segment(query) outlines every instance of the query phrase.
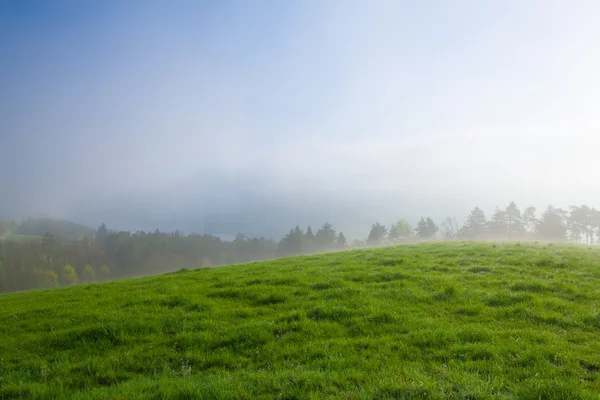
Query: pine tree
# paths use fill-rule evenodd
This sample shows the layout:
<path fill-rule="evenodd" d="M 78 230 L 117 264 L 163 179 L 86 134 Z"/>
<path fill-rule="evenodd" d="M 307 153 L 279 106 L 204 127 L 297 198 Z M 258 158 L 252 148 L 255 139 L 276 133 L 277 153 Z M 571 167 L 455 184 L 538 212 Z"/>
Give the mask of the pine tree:
<path fill-rule="evenodd" d="M 566 219 L 566 213 L 565 211 L 550 205 L 542 215 L 537 225 L 537 234 L 540 239 L 554 241 L 564 241 L 566 236 L 567 230 L 565 221 Z"/>
<path fill-rule="evenodd" d="M 367 245 L 378 245 L 382 243 L 387 233 L 387 228 L 379 223 L 372 224 L 372 226 L 369 234 L 367 240 Z"/>
<path fill-rule="evenodd" d="M 333 229 L 331 224 L 325 223 L 317 232 L 315 236 L 315 242 L 318 250 L 325 250 L 333 248 L 335 242 L 337 237 L 336 231 Z"/>
<path fill-rule="evenodd" d="M 430 217 L 429 216 L 426 220 L 427 229 L 429 236 L 429 238 L 434 238 L 437 234 L 439 230 L 439 228 L 438 227 Z"/>
<path fill-rule="evenodd" d="M 342 249 L 346 248 L 347 241 L 343 233 L 341 232 L 340 232 L 337 238 L 337 243 L 338 247 Z"/>
<path fill-rule="evenodd" d="M 96 242 L 97 242 L 104 245 L 108 236 L 108 231 L 106 226 L 103 222 L 100 227 L 97 229 L 95 237 Z"/>
<path fill-rule="evenodd" d="M 520 210 L 516 205 L 513 200 L 506 208 L 506 216 L 507 222 L 508 236 L 510 239 L 514 239 L 523 237 L 525 233 L 524 225 Z"/>
<path fill-rule="evenodd" d="M 468 216 L 467 221 L 460 231 L 459 236 L 466 239 L 484 239 L 487 232 L 487 223 L 486 219 L 485 214 L 479 207 L 475 207 Z"/>
<path fill-rule="evenodd" d="M 488 232 L 492 238 L 497 239 L 504 239 L 508 237 L 508 219 L 507 212 L 497 207 L 495 211 L 490 220 L 487 224 L 488 228 Z"/>
<path fill-rule="evenodd" d="M 422 217 L 419 221 L 415 230 L 418 236 L 423 239 L 430 239 L 436 236 L 439 229 L 432 219 L 429 217 L 426 219 Z"/>
<path fill-rule="evenodd" d="M 423 238 L 428 238 L 429 236 L 428 228 L 426 220 L 422 217 L 421 218 L 417 224 L 415 231 L 420 238 L 425 239 Z"/>
<path fill-rule="evenodd" d="M 305 254 L 309 254 L 314 252 L 316 247 L 315 242 L 315 238 L 310 225 L 307 228 L 306 232 L 302 240 L 302 253 Z"/>
<path fill-rule="evenodd" d="M 309 225 L 307 228 L 305 235 L 306 238 L 310 239 L 314 239 L 314 234 L 313 234 L 311 226 Z"/>

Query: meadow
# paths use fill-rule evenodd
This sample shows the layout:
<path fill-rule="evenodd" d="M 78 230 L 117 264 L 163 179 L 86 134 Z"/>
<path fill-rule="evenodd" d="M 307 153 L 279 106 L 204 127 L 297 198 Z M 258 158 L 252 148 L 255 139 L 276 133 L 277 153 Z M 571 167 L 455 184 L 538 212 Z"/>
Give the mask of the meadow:
<path fill-rule="evenodd" d="M 224 267 L 182 271 L 162 275 L 61 288 L 0 295 L 0 399 L 26 398 L 31 399 L 312 399 L 600 399 L 600 248 L 542 243 L 503 243 L 445 242 L 346 251 Z"/>

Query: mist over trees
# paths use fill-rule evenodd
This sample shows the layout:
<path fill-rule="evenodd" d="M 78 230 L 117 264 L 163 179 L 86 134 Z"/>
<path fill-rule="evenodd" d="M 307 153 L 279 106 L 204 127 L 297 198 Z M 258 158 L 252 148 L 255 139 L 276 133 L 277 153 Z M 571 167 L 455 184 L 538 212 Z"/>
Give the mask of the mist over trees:
<path fill-rule="evenodd" d="M 389 233 L 389 238 L 394 242 L 401 242 L 410 240 L 414 235 L 414 230 L 407 220 L 401 219 L 392 224 Z"/>
<path fill-rule="evenodd" d="M 388 232 L 387 228 L 383 225 L 377 222 L 378 223 L 373 224 L 369 233 L 366 243 L 371 246 L 378 245 L 382 244 Z"/>
<path fill-rule="evenodd" d="M 538 217 L 535 207 L 529 206 L 523 211 L 512 201 L 506 207 L 497 207 L 489 219 L 481 208 L 474 207 L 461 227 L 454 217 L 448 216 L 438 224 L 430 217 L 421 217 L 414 228 L 406 219 L 400 219 L 387 226 L 377 222 L 372 224 L 365 239 L 354 238 L 350 242 L 342 232 L 337 232 L 330 223 L 325 223 L 314 232 L 312 227 L 294 227 L 279 242 L 265 238 L 250 238 L 239 232 L 230 242 L 212 235 L 155 232 L 113 232 L 104 223 L 96 229 L 61 220 L 28 218 L 19 223 L 0 221 L 0 292 L 52 287 L 95 282 L 110 279 L 146 275 L 187 268 L 197 268 L 264 260 L 280 257 L 425 240 L 535 240 L 567 242 L 591 245 L 600 243 L 600 211 L 586 205 L 573 205 L 566 210 L 549 205 Z"/>
<path fill-rule="evenodd" d="M 438 226 L 434 222 L 430 217 L 424 218 L 422 217 L 419 221 L 415 230 L 416 234 L 422 239 L 430 239 L 434 238 L 439 230 Z"/>
<path fill-rule="evenodd" d="M 196 234 L 184 235 L 177 231 L 171 233 L 155 232 L 111 232 L 104 223 L 96 230 L 90 229 L 93 235 L 71 240 L 73 232 L 65 231 L 63 221 L 55 221 L 56 229 L 52 229 L 51 222 L 44 220 L 38 225 L 60 233 L 58 235 L 48 232 L 42 236 L 36 235 L 41 232 L 34 228 L 36 219 L 27 219 L 25 223 L 35 235 L 26 237 L 19 233 L 19 240 L 0 240 L 0 292 L 64 286 L 127 277 L 146 275 L 188 268 L 197 268 L 256 261 L 288 256 L 346 249 L 347 241 L 343 233 L 335 230 L 331 224 L 325 222 L 314 235 L 310 226 L 304 231 L 297 225 L 279 243 L 267 238 L 250 238 L 239 232 L 232 241 L 225 241 L 216 236 Z"/>

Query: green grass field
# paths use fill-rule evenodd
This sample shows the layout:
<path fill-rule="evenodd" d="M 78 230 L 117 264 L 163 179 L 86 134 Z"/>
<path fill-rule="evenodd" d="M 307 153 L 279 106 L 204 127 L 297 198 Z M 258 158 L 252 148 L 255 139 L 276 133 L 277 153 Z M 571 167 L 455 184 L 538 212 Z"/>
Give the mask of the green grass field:
<path fill-rule="evenodd" d="M 300 399 L 321 398 L 372 399 L 600 399 L 600 248 L 539 244 L 455 243 L 400 246 L 316 255 L 228 267 L 183 271 L 165 275 L 65 288 L 0 295 L 0 398 L 155 399 Z"/>

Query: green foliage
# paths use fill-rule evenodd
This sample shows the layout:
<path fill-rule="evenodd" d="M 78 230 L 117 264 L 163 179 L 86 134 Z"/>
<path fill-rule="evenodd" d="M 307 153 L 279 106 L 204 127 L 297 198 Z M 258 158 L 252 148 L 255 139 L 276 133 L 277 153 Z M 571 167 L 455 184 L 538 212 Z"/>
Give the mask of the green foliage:
<path fill-rule="evenodd" d="M 316 250 L 316 243 L 314 234 L 313 234 L 311 226 L 309 225 L 303 237 L 302 242 L 302 253 L 305 254 L 310 254 L 315 252 Z"/>
<path fill-rule="evenodd" d="M 98 273 L 98 277 L 103 280 L 105 280 L 110 278 L 111 272 L 108 266 L 106 265 L 102 265 L 104 266 L 101 266 Z"/>
<path fill-rule="evenodd" d="M 63 267 L 61 279 L 61 283 L 64 285 L 73 285 L 78 283 L 79 281 L 75 268 L 71 265 L 68 264 Z"/>
<path fill-rule="evenodd" d="M 388 232 L 385 226 L 378 223 L 374 223 L 371 227 L 367 240 L 367 245 L 378 245 L 382 244 Z"/>
<path fill-rule="evenodd" d="M 507 206 L 505 211 L 507 223 L 507 239 L 515 239 L 522 238 L 526 232 L 521 213 L 514 201 Z"/>
<path fill-rule="evenodd" d="M 0 257 L 4 260 L 0 292 L 25 290 L 48 286 L 46 280 L 39 277 L 38 269 L 53 271 L 62 277 L 64 264 L 76 265 L 83 282 L 148 275 L 188 268 L 222 265 L 272 259 L 276 257 L 317 253 L 347 248 L 348 241 L 342 232 L 338 233 L 327 222 L 314 235 L 310 226 L 305 231 L 297 225 L 279 243 L 263 238 L 251 238 L 239 232 L 231 242 L 210 235 L 152 232 L 111 232 L 103 223 L 95 233 L 95 241 L 90 235 L 75 240 L 90 228 L 64 221 L 31 218 L 23 221 L 17 228 L 25 232 L 39 232 L 52 227 L 41 236 L 11 233 L 6 239 L 1 240 Z M 441 222 L 441 235 L 438 236 L 439 228 L 431 218 L 421 218 L 415 231 L 420 240 L 429 240 L 441 236 L 447 240 L 463 239 L 476 240 L 495 239 L 504 240 L 539 239 L 551 241 L 571 241 L 577 243 L 595 244 L 600 234 L 600 211 L 585 205 L 571 207 L 569 212 L 549 207 L 538 221 L 531 205 L 522 214 L 515 203 L 511 202 L 504 208 L 498 208 L 489 222 L 484 213 L 478 206 L 471 213 L 464 226 L 459 228 L 454 218 L 448 217 Z M 378 223 L 373 224 L 366 240 L 354 238 L 350 242 L 350 247 L 355 248 L 393 243 L 406 243 L 415 239 L 413 229 L 407 221 L 402 219 L 392 225 L 388 233 L 386 227 Z M 99 269 L 104 264 L 111 273 L 102 273 Z M 84 265 L 88 265 L 96 272 L 86 271 Z"/>
<path fill-rule="evenodd" d="M 338 247 L 342 249 L 346 247 L 347 241 L 343 233 L 341 231 L 338 235 L 337 239 L 337 243 Z"/>
<path fill-rule="evenodd" d="M 600 211 L 582 204 L 581 206 L 570 206 L 570 212 L 566 218 L 566 223 L 572 240 L 577 243 L 581 242 L 582 235 L 586 244 L 594 244 L 594 231 L 600 228 Z"/>
<path fill-rule="evenodd" d="M 209 268 L 149 277 L 0 296 L 0 398 L 63 398 L 94 399 L 117 398 L 244 399 L 298 398 L 411 399 L 597 399 L 600 388 L 600 352 L 598 304 L 600 249 L 562 245 L 468 244 L 460 241 L 358 250 L 300 257 L 221 268 Z"/>
<path fill-rule="evenodd" d="M 296 255 L 302 253 L 303 245 L 304 234 L 300 227 L 296 225 L 296 228 L 292 230 L 284 237 L 280 243 L 279 248 L 281 255 Z"/>
<path fill-rule="evenodd" d="M 520 239 L 524 237 L 526 232 L 520 210 L 514 202 L 511 202 L 504 210 L 497 207 L 495 211 L 487 225 L 487 237 L 491 239 L 508 240 Z M 479 215 L 479 220 L 481 220 Z"/>
<path fill-rule="evenodd" d="M 311 226 L 308 227 L 306 233 L 298 226 L 294 229 L 290 230 L 279 243 L 277 255 L 282 256 L 286 256 L 304 254 L 310 254 L 316 252 L 320 252 L 329 251 L 345 247 L 346 241 L 344 236 L 340 231 L 342 242 L 340 245 L 340 237 L 329 223 L 325 223 L 314 235 Z"/>
<path fill-rule="evenodd" d="M 105 244 L 108 236 L 108 230 L 105 224 L 103 222 L 100 227 L 97 230 L 95 234 L 95 239 L 98 243 L 103 244 Z"/>
<path fill-rule="evenodd" d="M 59 286 L 59 281 L 57 273 L 49 269 L 37 268 L 35 272 L 36 274 L 36 287 L 43 288 L 50 288 Z"/>
<path fill-rule="evenodd" d="M 489 237 L 496 238 L 504 238 L 508 236 L 508 217 L 506 211 L 499 208 L 496 209 L 490 220 L 487 225 L 488 225 L 487 230 L 489 234 Z"/>
<path fill-rule="evenodd" d="M 325 223 L 317 232 L 315 235 L 315 240 L 316 246 L 318 251 L 323 251 L 334 248 L 334 244 L 337 238 L 336 231 L 332 227 L 331 223 Z"/>
<path fill-rule="evenodd" d="M 567 230 L 566 221 L 567 213 L 563 210 L 549 205 L 546 210 L 542 215 L 537 225 L 537 232 L 540 239 L 551 241 L 564 241 L 566 238 Z"/>
<path fill-rule="evenodd" d="M 429 217 L 426 219 L 422 217 L 419 221 L 415 230 L 418 236 L 423 239 L 430 239 L 436 236 L 439 229 L 432 219 Z"/>
<path fill-rule="evenodd" d="M 391 225 L 389 233 L 389 238 L 394 241 L 407 241 L 411 239 L 414 235 L 414 228 L 410 225 L 408 221 L 402 219 Z"/>
<path fill-rule="evenodd" d="M 87 283 L 94 282 L 96 279 L 96 272 L 92 266 L 88 264 L 86 264 L 83 269 L 81 275 L 81 280 L 83 283 Z"/>
<path fill-rule="evenodd" d="M 480 207 L 475 207 L 470 213 L 464 226 L 460 229 L 459 234 L 460 239 L 482 239 L 486 238 L 488 224 L 486 218 L 484 211 L 479 208 Z"/>

